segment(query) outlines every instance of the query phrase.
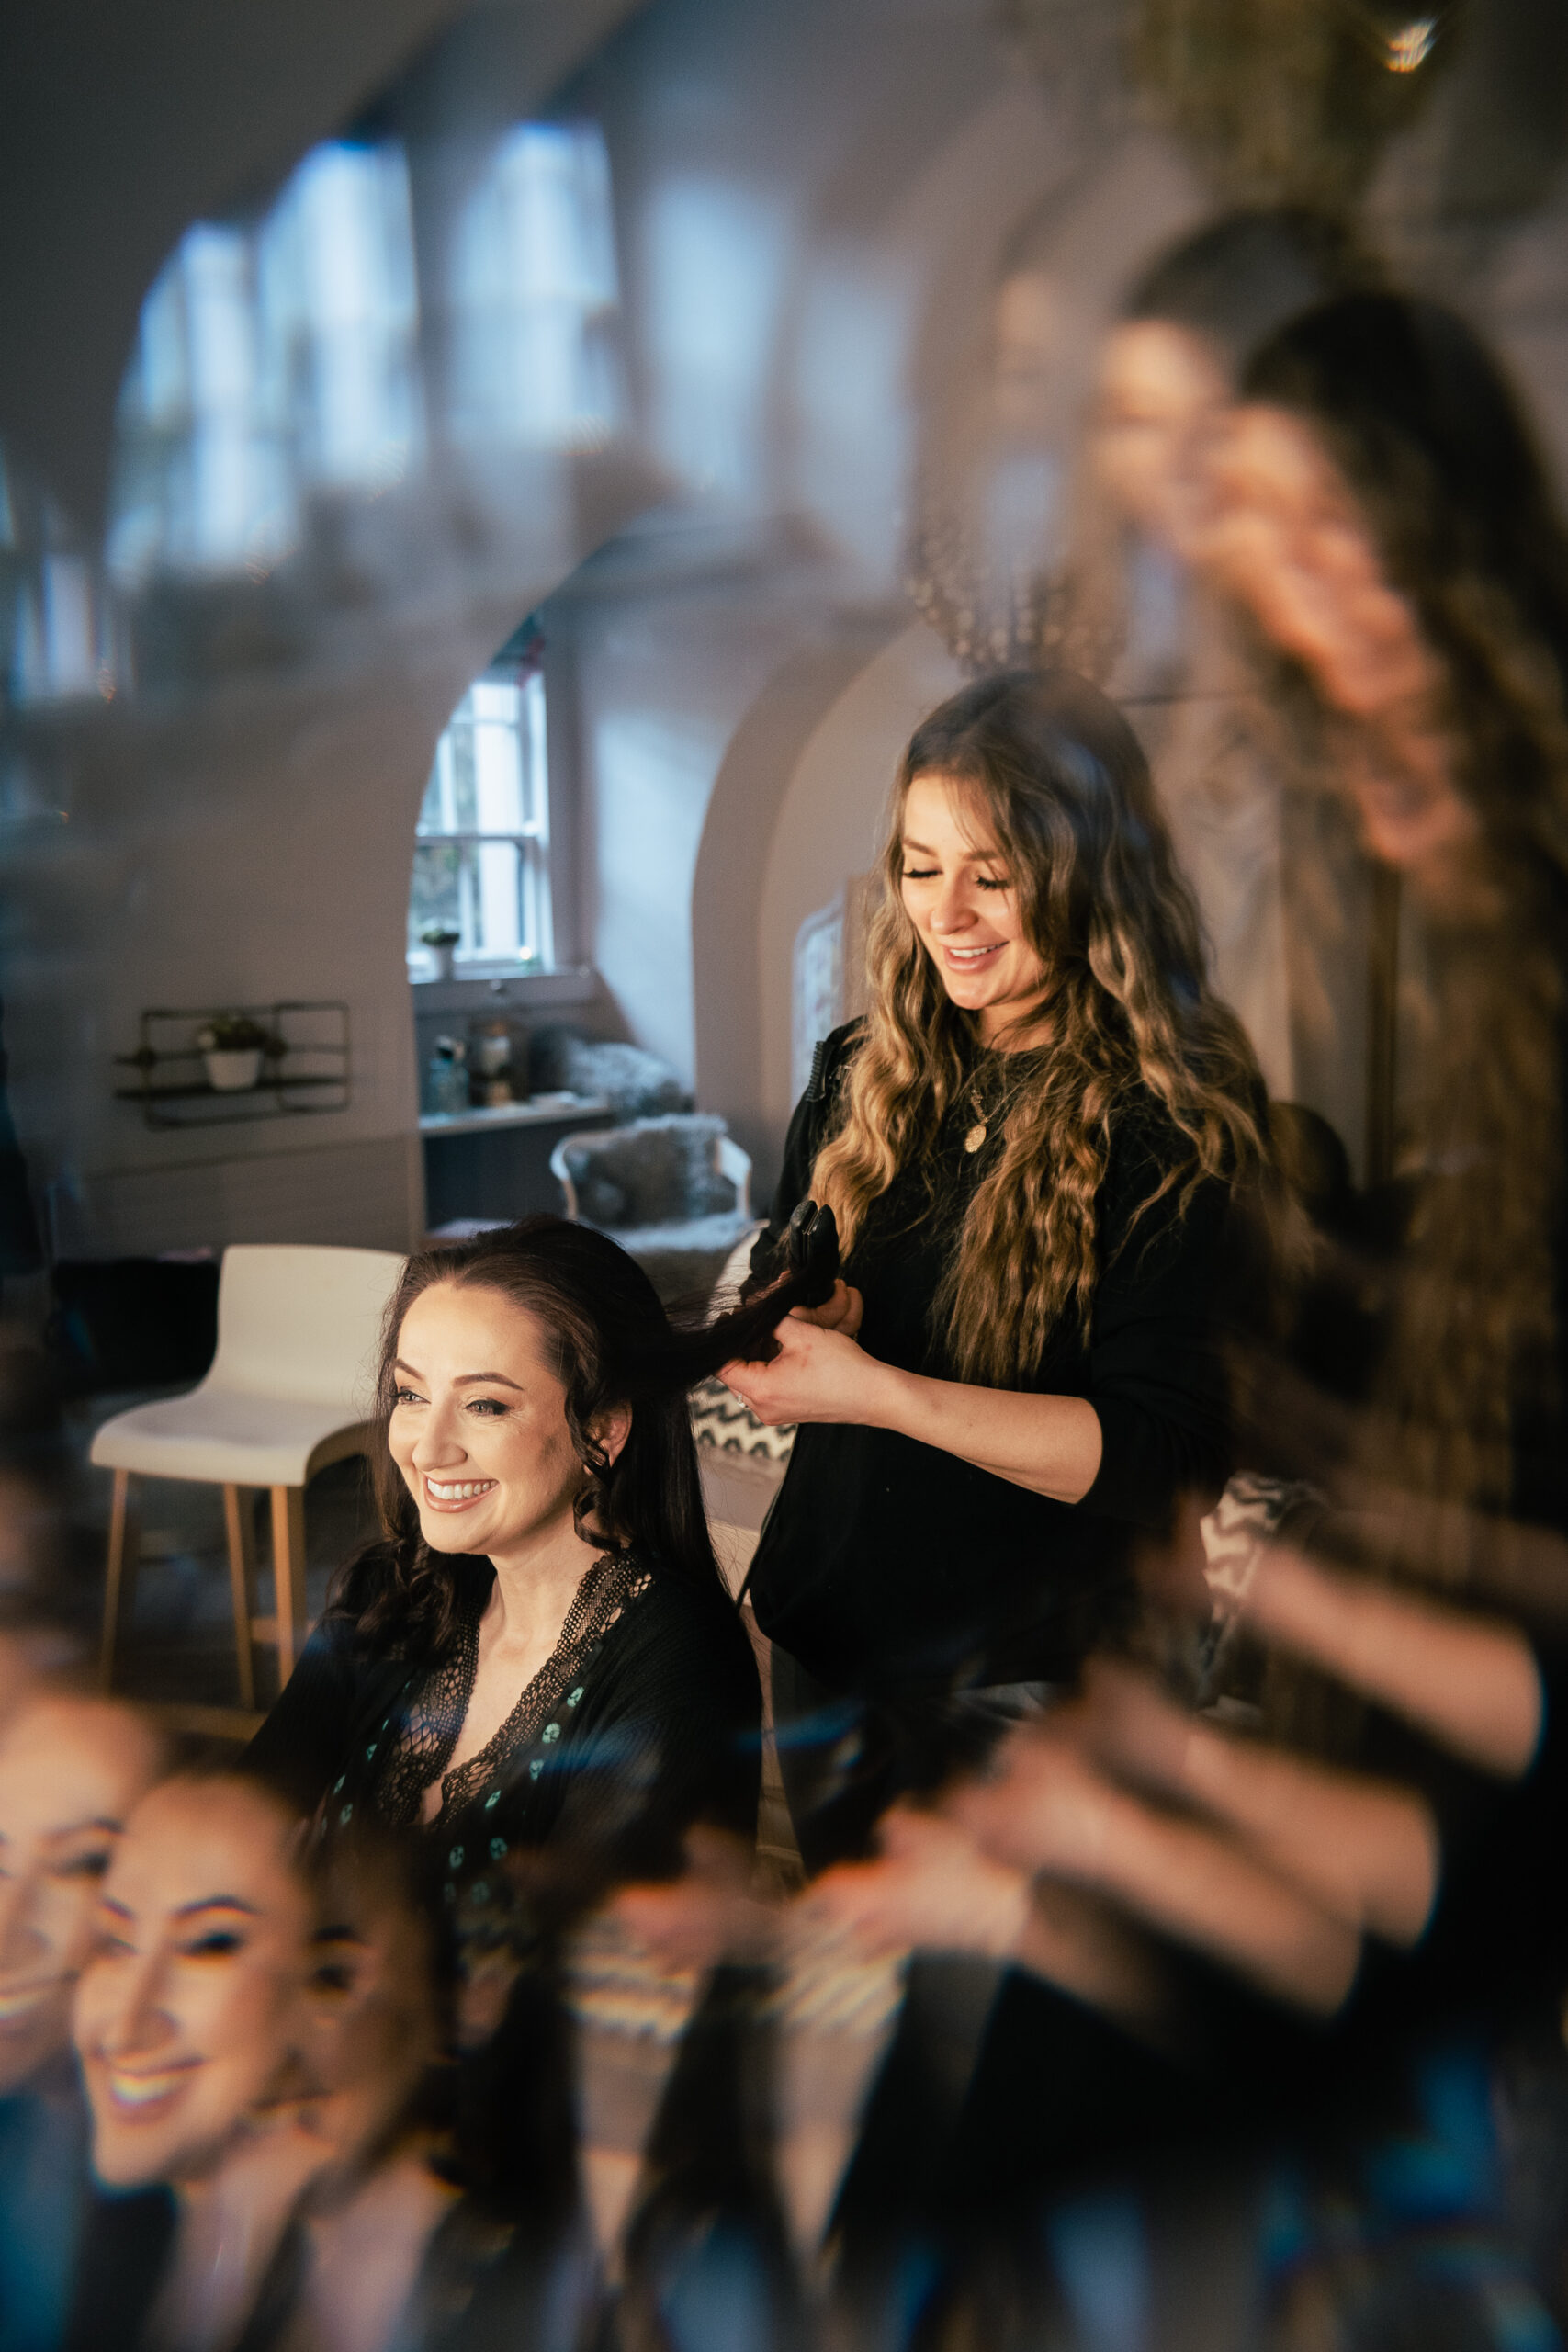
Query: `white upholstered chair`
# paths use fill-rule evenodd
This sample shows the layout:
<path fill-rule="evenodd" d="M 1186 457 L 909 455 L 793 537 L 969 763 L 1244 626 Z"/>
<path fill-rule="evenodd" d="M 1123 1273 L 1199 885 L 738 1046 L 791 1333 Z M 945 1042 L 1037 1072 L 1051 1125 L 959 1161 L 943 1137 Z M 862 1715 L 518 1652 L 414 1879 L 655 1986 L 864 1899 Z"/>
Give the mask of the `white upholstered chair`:
<path fill-rule="evenodd" d="M 133 1587 L 139 1546 L 130 1483 L 134 1474 L 216 1484 L 223 1488 L 241 1704 L 254 1709 L 253 1642 L 276 1643 L 280 1682 L 288 1679 L 306 1630 L 303 1488 L 326 1464 L 367 1449 L 379 1324 L 404 1262 L 397 1254 L 366 1250 L 306 1246 L 236 1245 L 225 1250 L 220 1271 L 216 1357 L 199 1386 L 183 1396 L 140 1406 L 107 1419 L 93 1440 L 91 1460 L 115 1472 L 100 1669 L 104 1687 L 111 1684 L 120 1615 Z M 253 1617 L 254 1539 L 248 1489 L 270 1489 L 276 1602 L 271 1617 Z"/>

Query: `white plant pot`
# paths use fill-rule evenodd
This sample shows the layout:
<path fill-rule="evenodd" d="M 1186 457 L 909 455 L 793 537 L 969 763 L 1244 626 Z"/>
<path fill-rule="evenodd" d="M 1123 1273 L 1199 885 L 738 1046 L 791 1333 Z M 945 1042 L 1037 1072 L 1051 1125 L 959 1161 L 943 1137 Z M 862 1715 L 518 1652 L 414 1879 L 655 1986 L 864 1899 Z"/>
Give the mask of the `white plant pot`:
<path fill-rule="evenodd" d="M 261 1047 L 231 1050 L 208 1050 L 203 1057 L 209 1084 L 216 1091 L 240 1091 L 254 1088 L 259 1080 L 263 1057 Z"/>
<path fill-rule="evenodd" d="M 431 960 L 433 978 L 437 981 L 447 981 L 454 978 L 454 948 L 450 946 L 427 946 L 426 952 Z"/>

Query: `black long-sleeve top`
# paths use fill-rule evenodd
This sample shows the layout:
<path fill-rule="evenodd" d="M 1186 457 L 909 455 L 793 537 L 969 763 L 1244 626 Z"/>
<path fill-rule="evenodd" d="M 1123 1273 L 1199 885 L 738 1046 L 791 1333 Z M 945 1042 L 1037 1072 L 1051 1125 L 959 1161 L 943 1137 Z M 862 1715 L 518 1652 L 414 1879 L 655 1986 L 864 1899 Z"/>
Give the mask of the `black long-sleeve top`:
<path fill-rule="evenodd" d="M 455 1927 L 494 1905 L 499 1865 L 511 1854 L 550 1852 L 611 1876 L 658 1876 L 679 1867 L 685 1829 L 701 1818 L 750 1838 L 755 1832 L 761 1767 L 761 1691 L 750 1642 L 716 1577 L 710 1592 L 658 1568 L 583 1659 L 581 1672 L 535 1736 L 510 1753 L 459 1810 L 446 1813 L 432 1833 L 433 1857 Z M 333 1615 L 319 1627 L 244 1758 L 245 1768 L 276 1787 L 303 1813 L 346 1826 L 359 1808 L 374 1809 L 386 1743 L 397 1738 L 430 1668 L 430 1659 L 390 1656 L 366 1646 L 351 1616 Z M 482 1614 L 494 1579 L 488 1559 L 455 1558 L 459 1609 Z"/>
<path fill-rule="evenodd" d="M 755 1557 L 750 1590 L 758 1622 L 810 1674 L 835 1690 L 879 1692 L 1067 1678 L 1128 1602 L 1133 1549 L 1141 1536 L 1163 1534 L 1182 1493 L 1212 1500 L 1229 1474 L 1227 1412 L 1214 1310 L 1229 1243 L 1228 1188 L 1204 1182 L 1182 1212 L 1174 1191 L 1140 1217 L 1136 1213 L 1187 1148 L 1160 1104 L 1145 1093 L 1113 1122 L 1108 1170 L 1097 1201 L 1099 1276 L 1088 1343 L 1077 1328 L 1058 1329 L 1021 1389 L 1088 1398 L 1100 1421 L 1104 1453 L 1092 1487 L 1075 1506 L 1052 1500 L 899 1433 L 852 1425 L 804 1425 Z M 978 1153 L 963 1148 L 975 1110 L 964 1098 L 952 1107 L 926 1160 L 905 1169 L 870 1209 L 843 1268 L 865 1301 L 859 1341 L 869 1355 L 918 1374 L 956 1378 L 932 1310 L 976 1186 L 999 1146 L 999 1119 Z M 791 1125 L 768 1235 L 775 1237 L 807 1190 L 817 1152 L 841 1115 L 839 1094 L 859 1036 L 854 1023 L 833 1034 Z"/>

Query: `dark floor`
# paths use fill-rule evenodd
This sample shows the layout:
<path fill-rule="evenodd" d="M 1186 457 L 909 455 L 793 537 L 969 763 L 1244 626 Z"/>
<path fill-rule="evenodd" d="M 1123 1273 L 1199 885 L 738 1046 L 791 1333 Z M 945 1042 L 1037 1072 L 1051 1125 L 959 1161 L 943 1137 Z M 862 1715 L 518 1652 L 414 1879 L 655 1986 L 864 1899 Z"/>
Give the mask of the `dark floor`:
<path fill-rule="evenodd" d="M 121 1625 L 114 1688 L 128 1696 L 187 1706 L 236 1706 L 239 1699 L 220 1488 L 186 1481 L 139 1478 L 133 1482 L 141 1526 L 141 1566 Z M 51 1447 L 43 1478 L 55 1508 L 43 1604 L 89 1655 L 96 1653 L 101 1623 L 112 1474 L 93 1467 L 87 1458 L 93 1432 L 106 1419 L 152 1396 L 181 1393 L 176 1388 L 94 1396 L 66 1406 L 62 1437 Z M 364 1461 L 354 1459 L 327 1467 L 306 1490 L 307 1599 L 310 1617 L 320 1614 L 333 1573 L 376 1530 Z M 257 1570 L 254 1611 L 266 1614 L 273 1607 L 267 1497 L 254 1495 Z M 254 1651 L 257 1705 L 268 1704 L 276 1689 L 275 1653 L 259 1645 Z"/>

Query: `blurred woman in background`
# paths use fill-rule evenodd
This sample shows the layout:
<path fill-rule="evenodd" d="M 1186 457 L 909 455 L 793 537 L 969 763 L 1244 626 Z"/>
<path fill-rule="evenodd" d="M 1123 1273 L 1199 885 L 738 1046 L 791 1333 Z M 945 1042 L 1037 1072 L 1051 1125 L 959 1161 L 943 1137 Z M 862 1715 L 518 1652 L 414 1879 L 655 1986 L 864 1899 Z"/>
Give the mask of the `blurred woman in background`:
<path fill-rule="evenodd" d="M 1389 1333 L 1365 1454 L 1415 1494 L 1506 1510 L 1524 1520 L 1568 1530 L 1563 1102 L 1564 919 L 1568 912 L 1568 546 L 1545 471 L 1510 390 L 1471 330 L 1434 304 L 1363 295 L 1321 308 L 1285 328 L 1257 355 L 1218 466 L 1219 504 L 1208 557 L 1282 659 L 1284 692 L 1357 818 L 1367 852 L 1403 876 L 1426 950 L 1427 1001 L 1404 1156 L 1410 1207 L 1389 1306 Z"/>
<path fill-rule="evenodd" d="M 1131 715 L 1150 762 L 1179 865 L 1198 898 L 1216 989 L 1242 1020 L 1273 1097 L 1311 1102 L 1347 1132 L 1359 1105 L 1360 1069 L 1345 1044 L 1359 1010 L 1363 956 L 1353 951 L 1364 918 L 1350 828 L 1315 795 L 1303 794 L 1234 605 L 1194 559 L 1208 503 L 1207 459 L 1253 351 L 1292 317 L 1336 295 L 1376 281 L 1376 266 L 1340 222 L 1299 206 L 1230 212 L 1157 254 L 1134 282 L 1100 351 L 1074 532 L 1047 608 L 1046 642 L 1055 656 L 1084 669 Z"/>
<path fill-rule="evenodd" d="M 253 1781 L 231 1777 L 169 1780 L 142 1799 L 127 1824 L 99 1892 L 95 1948 L 80 1976 L 73 2030 L 92 2120 L 92 2165 L 107 2195 L 89 2215 L 68 2344 L 83 2352 L 152 2344 L 174 2352 L 214 2352 L 233 2343 L 254 2312 L 298 2197 L 321 2155 L 294 2127 L 288 2106 L 312 1921 L 293 1813 Z"/>
<path fill-rule="evenodd" d="M 1306 313 L 1258 351 L 1219 458 L 1210 561 L 1280 657 L 1278 688 L 1325 780 L 1353 810 L 1367 851 L 1401 878 L 1421 985 L 1387 1255 L 1366 1272 L 1380 1310 L 1362 1402 L 1348 1413 L 1268 1368 L 1258 1390 L 1263 1440 L 1318 1482 L 1333 1504 L 1311 1535 L 1319 1564 L 1285 1555 L 1264 1564 L 1247 1610 L 1270 1657 L 1262 1690 L 1268 1721 L 1287 1736 L 1422 1785 L 1433 1804 L 1442 1843 L 1442 1887 L 1433 1919 L 1410 1961 L 1368 1965 L 1350 2018 L 1362 2054 L 1399 2049 L 1438 2018 L 1490 2041 L 1504 2025 L 1526 2032 L 1561 2075 L 1558 2010 L 1568 1976 L 1568 1891 L 1556 1860 L 1568 1833 L 1568 1214 L 1563 1105 L 1568 975 L 1568 543 L 1542 462 L 1507 383 L 1471 329 L 1433 303 L 1362 295 Z M 1378 1629 L 1382 1600 L 1325 1559 L 1517 1611 L 1524 1623 L 1470 1629 L 1444 1677 L 1447 1715 L 1489 1680 L 1514 1690 L 1490 1747 L 1429 1729 L 1450 1760 L 1409 1736 L 1410 1715 L 1388 1677 L 1411 1653 Z M 1496 1676 L 1479 1675 L 1472 1657 L 1481 1637 L 1496 1652 Z"/>
<path fill-rule="evenodd" d="M 451 2098 L 449 1983 L 426 1904 L 416 1847 L 370 1822 L 317 1848 L 311 1874 L 315 1923 L 297 2030 L 301 2081 L 296 2130 L 318 2157 L 257 2313 L 242 2338 L 242 2352 L 459 2352 L 457 2347 L 536 2340 L 540 2285 L 558 2273 L 561 2209 L 571 2211 L 570 2123 L 553 2153 L 565 2190 L 543 2213 L 507 2211 L 470 2186 Z M 521 2134 L 528 2103 L 525 2091 L 505 2117 L 508 2129 Z"/>
<path fill-rule="evenodd" d="M 163 1767 L 164 1746 L 154 1729 L 128 1706 L 35 1688 L 0 1736 L 0 2337 L 11 2352 L 43 2352 L 58 2344 L 69 2305 L 86 2159 L 86 2120 L 71 2044 L 71 2007 L 94 1943 L 99 1894 L 128 1816 Z"/>

